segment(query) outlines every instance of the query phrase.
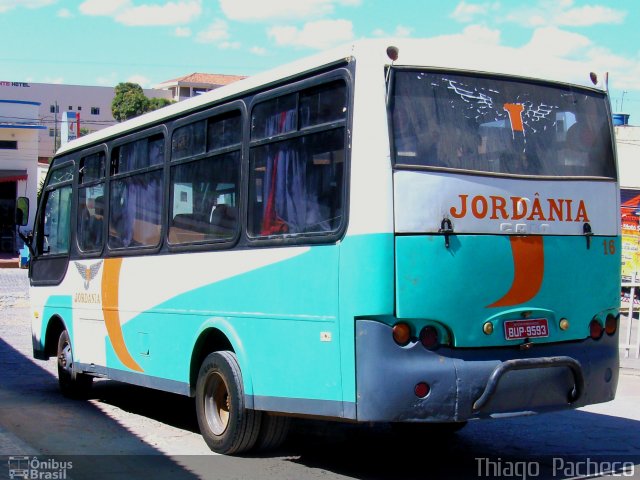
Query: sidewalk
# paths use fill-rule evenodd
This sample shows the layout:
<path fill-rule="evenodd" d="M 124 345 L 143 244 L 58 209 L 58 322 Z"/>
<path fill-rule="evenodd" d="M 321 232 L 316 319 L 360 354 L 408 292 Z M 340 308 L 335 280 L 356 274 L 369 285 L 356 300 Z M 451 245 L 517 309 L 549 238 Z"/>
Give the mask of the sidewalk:
<path fill-rule="evenodd" d="M 632 353 L 629 358 L 624 358 L 624 350 L 620 349 L 620 367 L 624 369 L 630 369 L 637 370 L 640 374 L 640 358 L 635 358 Z"/>
<path fill-rule="evenodd" d="M 0 268 L 19 268 L 19 258 L 18 254 L 4 253 L 0 253 Z"/>

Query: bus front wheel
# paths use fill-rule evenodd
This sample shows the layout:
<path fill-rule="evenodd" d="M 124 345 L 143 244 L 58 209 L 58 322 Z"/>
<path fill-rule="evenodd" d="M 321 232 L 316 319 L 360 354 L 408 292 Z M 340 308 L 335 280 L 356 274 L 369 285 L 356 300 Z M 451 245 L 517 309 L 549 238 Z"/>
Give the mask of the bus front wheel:
<path fill-rule="evenodd" d="M 209 448 L 217 453 L 226 454 L 236 454 L 248 451 L 255 445 L 260 430 L 261 418 L 261 412 L 245 408 L 245 402 L 241 371 L 234 353 L 229 351 L 218 351 L 207 356 L 201 366 L 199 371 L 196 388 L 196 409 L 199 426 L 202 435 Z"/>
<path fill-rule="evenodd" d="M 79 399 L 87 397 L 91 388 L 93 377 L 85 374 L 75 372 L 73 368 L 73 353 L 69 336 L 67 330 L 63 330 L 58 339 L 57 352 L 57 363 L 59 387 L 63 395 L 67 397 Z"/>

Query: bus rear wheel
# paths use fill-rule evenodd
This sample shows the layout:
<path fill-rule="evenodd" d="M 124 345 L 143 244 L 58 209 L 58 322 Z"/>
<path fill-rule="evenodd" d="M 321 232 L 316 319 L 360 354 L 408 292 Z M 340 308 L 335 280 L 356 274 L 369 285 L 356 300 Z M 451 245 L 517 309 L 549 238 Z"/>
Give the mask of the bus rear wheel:
<path fill-rule="evenodd" d="M 206 443 L 213 452 L 224 454 L 238 454 L 250 450 L 256 443 L 260 430 L 261 412 L 245 408 L 245 402 L 241 371 L 234 353 L 229 351 L 220 351 L 208 355 L 202 363 L 197 380 L 196 391 L 196 410 L 200 431 Z"/>
<path fill-rule="evenodd" d="M 76 372 L 73 367 L 74 363 L 70 339 L 68 332 L 64 329 L 59 336 L 57 348 L 57 359 L 58 379 L 59 387 L 63 395 L 70 398 L 82 399 L 87 397 L 90 391 L 92 385 L 93 377 L 88 375 Z"/>
<path fill-rule="evenodd" d="M 262 422 L 256 446 L 256 450 L 262 452 L 274 450 L 280 447 L 285 441 L 289 431 L 291 423 L 291 417 L 274 415 L 269 413 L 263 413 Z"/>

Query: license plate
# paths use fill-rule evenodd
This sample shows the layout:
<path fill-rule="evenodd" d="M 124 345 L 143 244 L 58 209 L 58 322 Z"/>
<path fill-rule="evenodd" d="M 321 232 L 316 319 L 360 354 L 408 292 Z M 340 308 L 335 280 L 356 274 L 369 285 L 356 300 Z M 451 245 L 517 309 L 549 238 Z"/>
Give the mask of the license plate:
<path fill-rule="evenodd" d="M 519 320 L 505 321 L 504 326 L 506 340 L 515 340 L 529 338 L 535 338 L 548 337 L 549 333 L 547 319 L 528 319 L 526 320 Z"/>

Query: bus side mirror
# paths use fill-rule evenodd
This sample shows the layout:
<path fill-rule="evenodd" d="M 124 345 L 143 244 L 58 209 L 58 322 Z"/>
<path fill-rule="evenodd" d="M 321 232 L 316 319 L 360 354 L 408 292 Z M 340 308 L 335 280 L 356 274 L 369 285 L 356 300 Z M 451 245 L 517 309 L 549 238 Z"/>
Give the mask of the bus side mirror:
<path fill-rule="evenodd" d="M 29 214 L 29 199 L 26 197 L 19 197 L 16 202 L 15 219 L 15 224 L 18 226 L 26 226 L 28 222 Z"/>

